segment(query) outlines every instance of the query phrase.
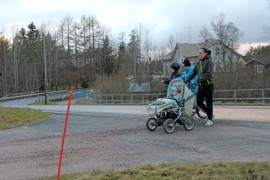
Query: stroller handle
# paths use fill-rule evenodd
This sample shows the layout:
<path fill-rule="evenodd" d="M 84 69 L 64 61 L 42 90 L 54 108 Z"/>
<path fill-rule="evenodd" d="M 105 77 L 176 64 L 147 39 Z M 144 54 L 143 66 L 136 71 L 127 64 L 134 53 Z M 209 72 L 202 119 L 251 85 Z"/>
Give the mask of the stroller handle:
<path fill-rule="evenodd" d="M 197 84 L 198 83 L 190 83 L 185 85 L 188 87 L 186 88 L 190 89 L 194 88 Z"/>

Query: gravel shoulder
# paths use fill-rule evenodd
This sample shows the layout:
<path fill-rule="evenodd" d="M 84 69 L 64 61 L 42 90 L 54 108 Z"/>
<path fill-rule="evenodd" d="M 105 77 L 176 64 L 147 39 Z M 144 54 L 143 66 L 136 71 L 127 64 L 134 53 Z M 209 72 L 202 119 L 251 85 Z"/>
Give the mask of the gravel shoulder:
<path fill-rule="evenodd" d="M 84 113 L 78 114 L 74 113 L 70 115 L 63 159 L 62 173 L 66 174 L 86 172 L 101 169 L 106 169 L 128 167 L 139 165 L 177 162 L 178 163 L 191 163 L 229 161 L 270 161 L 270 132 L 269 107 L 244 107 L 240 108 L 232 107 L 217 107 L 215 110 L 216 117 L 215 122 L 215 126 L 208 128 L 204 126 L 204 120 L 197 120 L 196 128 L 190 132 L 185 131 L 183 127 L 178 126 L 173 134 L 166 135 L 161 127 L 153 132 L 149 132 L 144 125 L 148 117 L 144 113 L 138 114 L 126 113 L 98 114 Z M 61 113 L 54 114 L 48 119 L 18 128 L 5 130 L 0 131 L 0 179 L 34 179 L 47 176 L 52 176 L 56 175 L 61 140 L 65 115 Z"/>

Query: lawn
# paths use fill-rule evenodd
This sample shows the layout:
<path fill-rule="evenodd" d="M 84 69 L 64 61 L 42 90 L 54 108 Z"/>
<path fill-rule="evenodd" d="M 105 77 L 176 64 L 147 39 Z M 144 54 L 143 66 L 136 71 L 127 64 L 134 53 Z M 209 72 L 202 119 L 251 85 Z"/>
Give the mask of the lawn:
<path fill-rule="evenodd" d="M 50 113 L 41 112 L 41 111 L 34 110 L 27 108 L 10 108 L 0 107 L 0 130 L 5 129 L 7 129 L 17 127 L 33 122 L 47 118 L 50 114 Z"/>
<path fill-rule="evenodd" d="M 62 180 L 86 180 L 90 179 L 101 180 L 111 179 L 116 180 L 129 180 L 133 179 L 138 180 L 150 179 L 155 180 L 165 179 L 170 180 L 178 179 L 203 180 L 213 179 L 218 180 L 229 180 L 240 179 L 251 180 L 256 179 L 260 180 L 265 179 L 270 179 L 270 162 L 237 162 L 231 163 L 220 163 L 198 164 L 170 164 L 152 165 L 142 166 L 134 168 L 130 168 L 117 170 L 95 171 L 90 173 L 83 174 L 67 175 L 61 177 Z M 52 180 L 56 178 L 55 177 L 46 179 Z"/>

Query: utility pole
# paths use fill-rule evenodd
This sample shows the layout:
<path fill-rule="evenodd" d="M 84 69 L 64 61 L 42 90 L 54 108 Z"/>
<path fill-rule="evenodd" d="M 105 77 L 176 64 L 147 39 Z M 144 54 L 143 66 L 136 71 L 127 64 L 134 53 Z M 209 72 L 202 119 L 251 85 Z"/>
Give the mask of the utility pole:
<path fill-rule="evenodd" d="M 4 94 L 7 95 L 7 65 L 6 50 L 6 41 L 4 36 L 2 32 L 0 32 L 1 35 L 3 39 L 4 53 L 4 64 L 5 62 L 4 72 L 5 76 L 4 77 L 4 86 L 3 91 L 4 89 Z"/>
<path fill-rule="evenodd" d="M 149 62 L 147 62 L 148 64 L 148 77 L 150 88 L 150 92 L 151 90 L 152 76 L 151 66 L 150 68 L 151 64 L 151 57 L 149 57 L 147 61 Z"/>
<path fill-rule="evenodd" d="M 0 32 L 1 38 L 3 41 L 3 49 L 4 63 L 4 78 L 3 87 L 4 95 L 7 95 L 7 68 L 6 55 L 6 51 L 5 42 L 6 44 L 5 38 L 2 32 Z"/>
<path fill-rule="evenodd" d="M 189 26 L 189 43 L 191 43 L 191 28 Z"/>
<path fill-rule="evenodd" d="M 8 92 L 7 91 L 7 67 L 6 54 L 5 39 L 4 41 L 4 55 L 5 69 L 4 68 L 5 74 L 5 84 L 4 82 L 5 90 L 5 96 Z"/>
<path fill-rule="evenodd" d="M 45 80 L 44 85 L 44 89 L 45 101 L 45 105 L 47 105 L 47 63 L 46 54 L 45 39 L 44 32 L 43 35 L 43 44 L 44 54 L 44 58 L 45 72 L 45 77 L 44 82 Z"/>

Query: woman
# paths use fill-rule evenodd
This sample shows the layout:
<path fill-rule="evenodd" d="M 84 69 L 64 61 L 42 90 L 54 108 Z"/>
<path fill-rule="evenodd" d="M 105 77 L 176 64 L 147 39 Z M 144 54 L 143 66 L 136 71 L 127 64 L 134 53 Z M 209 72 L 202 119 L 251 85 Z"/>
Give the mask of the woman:
<path fill-rule="evenodd" d="M 180 77 L 185 83 L 187 82 L 187 78 L 190 76 L 193 71 L 194 67 L 192 66 L 191 65 L 191 61 L 190 63 L 189 59 L 185 59 L 182 64 L 184 71 Z M 191 90 L 193 94 L 195 94 L 196 95 L 198 91 L 198 86 L 196 85 L 197 86 L 193 86 Z M 196 83 L 198 79 L 198 75 L 196 75 L 191 81 L 192 84 L 195 84 Z"/>
<path fill-rule="evenodd" d="M 201 109 L 205 111 L 208 117 L 208 119 L 205 125 L 208 126 L 212 126 L 213 124 L 213 120 L 212 122 L 213 116 L 213 99 L 214 83 L 213 70 L 214 64 L 211 57 L 211 51 L 210 51 L 205 48 L 201 48 L 199 51 L 199 61 L 196 65 L 192 73 L 187 79 L 187 83 L 190 83 L 193 78 L 197 75 L 198 75 L 198 79 L 197 84 L 198 82 L 199 87 L 197 95 L 197 104 Z M 206 105 L 204 104 L 204 100 L 206 100 Z"/>

